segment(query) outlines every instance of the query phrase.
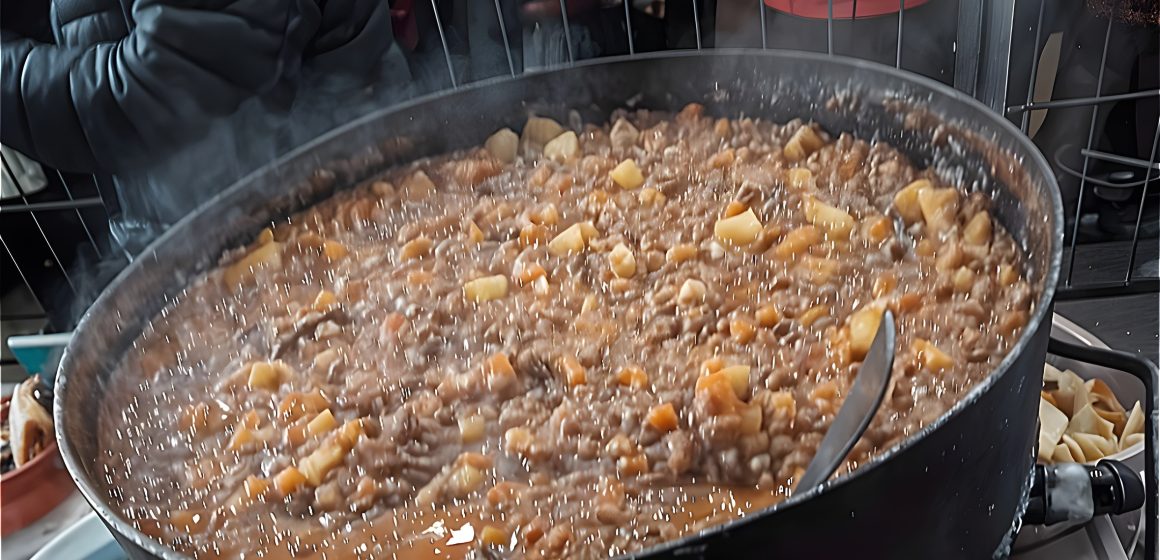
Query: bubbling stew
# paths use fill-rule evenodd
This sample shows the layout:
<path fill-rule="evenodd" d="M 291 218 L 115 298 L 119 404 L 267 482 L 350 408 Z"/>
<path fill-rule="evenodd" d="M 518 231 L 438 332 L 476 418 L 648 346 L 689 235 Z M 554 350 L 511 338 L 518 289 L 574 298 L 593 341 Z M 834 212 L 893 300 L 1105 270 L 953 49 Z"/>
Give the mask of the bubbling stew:
<path fill-rule="evenodd" d="M 886 309 L 897 316 L 897 355 L 886 400 L 840 472 L 849 472 L 937 419 L 998 365 L 1027 323 L 1035 295 L 1012 237 L 989 214 L 989 199 L 917 168 L 890 144 L 828 134 L 811 123 L 711 118 L 696 103 L 675 114 L 617 111 L 606 125 L 570 130 L 549 119 L 531 117 L 520 133 L 501 129 L 481 147 L 398 167 L 261 231 L 249 245 L 230 252 L 157 315 L 120 364 L 101 420 L 101 467 L 111 501 L 140 529 L 179 551 L 201 558 L 600 558 L 644 549 L 756 512 L 789 496 L 847 393 Z"/>

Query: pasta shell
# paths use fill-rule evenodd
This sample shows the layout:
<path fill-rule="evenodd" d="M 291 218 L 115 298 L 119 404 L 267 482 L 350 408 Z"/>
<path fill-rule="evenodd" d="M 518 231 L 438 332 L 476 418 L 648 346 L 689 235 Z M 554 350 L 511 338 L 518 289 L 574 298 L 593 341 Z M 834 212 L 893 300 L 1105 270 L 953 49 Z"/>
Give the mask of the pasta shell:
<path fill-rule="evenodd" d="M 1039 439 L 1039 458 L 1045 461 L 1049 458 L 1069 425 L 1068 417 L 1045 399 L 1041 399 L 1039 409 L 1040 428 Z"/>
<path fill-rule="evenodd" d="M 1084 454 L 1085 462 L 1095 461 L 1113 453 L 1117 452 L 1117 444 L 1114 439 L 1109 439 L 1093 434 L 1080 433 L 1070 434 L 1070 436 L 1080 448 Z"/>
<path fill-rule="evenodd" d="M 1100 417 L 1089 404 L 1082 407 L 1072 418 L 1067 429 L 1067 433 L 1085 433 L 1098 435 L 1107 439 L 1112 439 L 1115 437 L 1114 426 L 1112 423 Z"/>
<path fill-rule="evenodd" d="M 1130 437 L 1137 435 L 1142 437 L 1144 429 L 1144 416 L 1139 402 L 1137 400 L 1131 411 L 1120 435 L 1120 440 L 1125 441 Z"/>

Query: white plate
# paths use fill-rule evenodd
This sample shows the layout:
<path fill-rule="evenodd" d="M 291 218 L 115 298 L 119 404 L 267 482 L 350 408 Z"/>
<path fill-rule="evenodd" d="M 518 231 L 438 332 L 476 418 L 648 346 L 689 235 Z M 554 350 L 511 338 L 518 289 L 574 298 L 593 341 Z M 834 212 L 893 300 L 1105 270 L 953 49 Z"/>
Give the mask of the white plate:
<path fill-rule="evenodd" d="M 35 555 L 31 560 L 124 560 L 128 558 L 95 513 L 91 513 L 75 523 L 52 540 Z"/>

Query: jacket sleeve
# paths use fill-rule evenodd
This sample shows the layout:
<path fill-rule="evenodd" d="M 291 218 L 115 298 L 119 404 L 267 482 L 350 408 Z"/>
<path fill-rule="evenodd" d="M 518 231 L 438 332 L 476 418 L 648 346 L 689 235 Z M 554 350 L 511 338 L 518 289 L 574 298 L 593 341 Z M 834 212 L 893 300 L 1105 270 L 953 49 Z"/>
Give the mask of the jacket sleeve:
<path fill-rule="evenodd" d="M 313 0 L 222 0 L 193 8 L 189 0 L 162 1 L 136 1 L 132 14 L 134 29 L 120 41 L 81 47 L 66 47 L 36 42 L 5 31 L 3 35 L 0 122 L 3 143 L 57 169 L 84 172 L 121 172 L 203 133 L 212 118 L 231 114 L 242 102 L 271 92 L 297 71 L 304 49 L 316 30 L 320 14 Z"/>

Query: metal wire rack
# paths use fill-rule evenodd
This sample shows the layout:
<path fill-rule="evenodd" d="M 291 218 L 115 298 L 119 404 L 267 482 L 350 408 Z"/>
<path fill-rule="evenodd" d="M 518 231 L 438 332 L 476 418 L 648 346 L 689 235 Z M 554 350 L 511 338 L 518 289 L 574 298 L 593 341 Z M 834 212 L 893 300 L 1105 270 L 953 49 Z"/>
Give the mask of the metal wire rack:
<path fill-rule="evenodd" d="M 1156 151 L 1160 138 L 1160 121 L 1143 124 L 1155 126 L 1148 159 L 1101 150 L 1095 141 L 1100 118 L 1117 102 L 1160 100 L 1160 89 L 1106 90 L 1105 74 L 1117 11 L 1126 0 L 1115 0 L 1107 16 L 1097 80 L 1089 96 L 1037 100 L 1036 90 L 1046 13 L 1065 3 L 1052 0 L 959 0 L 955 2 L 900 0 L 894 14 L 862 19 L 856 0 L 828 0 L 825 19 L 798 18 L 770 8 L 764 0 L 688 0 L 641 2 L 607 0 L 598 7 L 608 30 L 610 14 L 617 14 L 610 26 L 624 37 L 605 37 L 605 46 L 595 56 L 619 55 L 656 50 L 656 41 L 645 41 L 644 28 L 661 20 L 672 35 L 662 48 L 712 48 L 717 44 L 755 48 L 801 48 L 843 55 L 841 43 L 852 35 L 854 27 L 873 20 L 877 30 L 894 28 L 893 50 L 877 59 L 913 71 L 907 38 L 927 25 L 916 8 L 937 3 L 954 14 L 952 36 L 948 38 L 952 68 L 931 76 L 973 96 L 1029 132 L 1035 114 L 1050 110 L 1090 108 L 1089 126 L 1080 151 L 1079 188 L 1069 233 L 1067 262 L 1059 298 L 1070 299 L 1160 292 L 1160 277 L 1136 272 L 1150 185 L 1160 172 Z M 68 330 L 88 295 L 76 275 L 91 273 L 92 267 L 78 267 L 78 259 L 125 264 L 134 256 L 109 233 L 109 209 L 114 200 L 108 177 L 49 173 L 48 187 L 34 194 L 22 184 L 5 156 L 2 171 L 17 191 L 15 197 L 0 203 L 0 240 L 10 265 L 40 305 L 39 310 L 24 311 L 5 304 L 0 320 L 44 319 L 44 330 Z M 566 0 L 558 0 L 558 14 L 530 23 L 516 16 L 521 0 L 493 0 L 492 4 L 431 1 L 412 5 L 426 40 L 411 54 L 412 64 L 443 65 L 446 72 L 426 70 L 433 83 L 425 89 L 459 87 L 506 72 L 513 76 L 545 66 L 568 65 L 590 54 L 577 36 L 576 15 Z M 1111 279 L 1079 280 L 1086 252 L 1078 244 L 1085 197 L 1108 182 L 1092 175 L 1094 161 L 1143 169 L 1136 219 L 1130 241 L 1114 248 L 1124 254 L 1122 270 Z M 528 57 L 528 43 L 553 31 L 562 37 L 563 48 L 539 57 Z M 482 32 L 499 38 L 492 52 L 465 53 L 465 36 Z M 789 22 L 798 30 L 788 46 L 782 33 L 770 34 L 777 22 Z M 44 222 L 70 221 L 71 234 L 62 237 Z M 1030 49 L 1024 41 L 1034 35 Z M 43 260 L 29 254 L 44 254 Z"/>

